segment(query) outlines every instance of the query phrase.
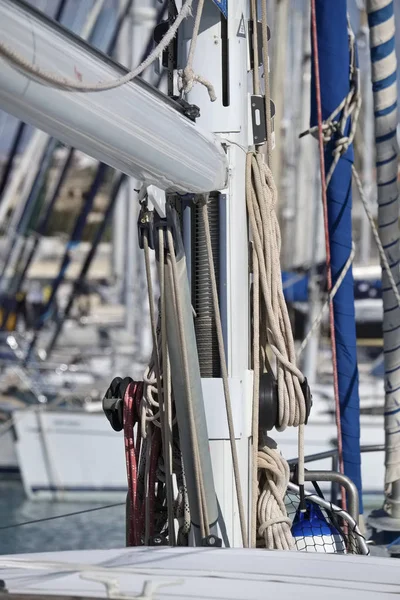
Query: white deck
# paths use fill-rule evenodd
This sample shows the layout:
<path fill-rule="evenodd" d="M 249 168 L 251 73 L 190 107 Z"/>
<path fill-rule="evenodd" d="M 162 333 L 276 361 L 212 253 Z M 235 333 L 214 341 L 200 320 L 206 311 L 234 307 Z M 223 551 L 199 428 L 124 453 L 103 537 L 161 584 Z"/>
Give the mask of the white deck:
<path fill-rule="evenodd" d="M 373 557 L 347 556 L 259 550 L 180 548 L 130 548 L 132 549 L 84 551 L 0 557 L 0 579 L 4 579 L 8 592 L 39 594 L 65 594 L 98 597 L 107 597 L 106 588 L 99 580 L 113 582 L 115 597 L 120 593 L 128 597 L 246 600 L 273 598 L 281 600 L 305 599 L 310 600 L 378 599 L 392 597 L 400 592 L 400 575 L 399 562 L 395 559 Z M 143 594 L 143 585 L 150 581 L 154 588 L 148 596 Z M 165 587 L 156 587 L 161 584 L 169 584 Z"/>

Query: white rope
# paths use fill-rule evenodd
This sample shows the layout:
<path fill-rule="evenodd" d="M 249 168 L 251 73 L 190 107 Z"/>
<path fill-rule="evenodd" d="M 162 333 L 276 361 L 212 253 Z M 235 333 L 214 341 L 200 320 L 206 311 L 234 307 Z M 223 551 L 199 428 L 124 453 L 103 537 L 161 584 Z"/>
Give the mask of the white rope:
<path fill-rule="evenodd" d="M 278 422 L 276 428 L 281 432 L 289 426 L 298 427 L 298 484 L 304 487 L 304 426 L 307 415 L 306 403 L 301 384 L 306 380 L 296 364 L 296 357 L 292 330 L 283 291 L 280 263 L 280 252 L 281 240 L 278 220 L 275 210 L 277 198 L 277 190 L 270 170 L 259 153 L 248 153 L 246 164 L 246 200 L 254 248 L 254 255 L 258 268 L 253 270 L 253 285 L 260 288 L 260 298 L 255 298 L 254 303 L 262 302 L 261 311 L 257 309 L 263 325 L 263 317 L 267 320 L 266 326 L 262 327 L 259 335 L 264 336 L 276 359 L 276 376 L 278 387 Z M 265 346 L 260 346 L 265 364 L 267 356 Z M 254 282 L 254 277 L 259 274 L 259 282 Z M 254 348 L 258 347 L 253 340 Z"/>
<path fill-rule="evenodd" d="M 0 56 L 7 60 L 16 67 L 24 72 L 26 76 L 30 76 L 38 80 L 40 83 L 63 89 L 64 91 L 87 92 L 98 92 L 105 91 L 117 88 L 131 81 L 139 75 L 157 59 L 159 58 L 175 36 L 181 23 L 191 14 L 191 7 L 194 0 L 186 0 L 180 12 L 174 22 L 160 42 L 143 62 L 134 69 L 123 76 L 109 81 L 105 81 L 91 84 L 85 84 L 69 78 L 59 76 L 53 72 L 49 72 L 34 64 L 7 46 L 4 42 L 0 41 Z"/>
<path fill-rule="evenodd" d="M 353 241 L 352 245 L 352 249 L 348 259 L 345 264 L 335 284 L 332 288 L 327 297 L 327 298 L 318 315 L 315 319 L 310 330 L 304 339 L 297 353 L 298 360 L 306 347 L 314 333 L 319 327 L 322 320 L 323 316 L 331 301 L 332 301 L 341 285 L 348 271 L 354 260 L 355 254 L 355 245 Z"/>
<path fill-rule="evenodd" d="M 179 87 L 180 91 L 184 91 L 186 94 L 190 92 L 195 82 L 199 83 L 207 88 L 211 102 L 213 102 L 217 99 L 213 85 L 206 79 L 202 76 L 194 73 L 193 64 L 194 57 L 201 21 L 204 5 L 204 0 L 199 0 L 194 25 L 193 32 L 191 40 L 186 68 L 177 72 L 180 77 L 180 85 Z"/>
<path fill-rule="evenodd" d="M 280 266 L 280 247 L 281 241 L 278 221 L 275 211 L 277 193 L 270 169 L 263 161 L 261 155 L 249 153 L 247 160 L 247 192 L 246 197 L 251 229 L 260 275 L 260 287 L 268 321 L 267 332 L 268 342 L 276 358 L 279 402 L 279 430 L 283 430 L 288 426 L 297 426 L 305 422 L 306 414 L 306 409 L 304 397 L 300 384 L 304 382 L 304 377 L 297 366 L 292 332 L 286 304 L 283 293 Z"/>
<path fill-rule="evenodd" d="M 258 526 L 258 536 L 264 539 L 264 544 L 267 549 L 290 550 L 295 549 L 295 545 L 291 530 L 291 521 L 287 514 L 286 507 L 284 502 L 288 484 L 290 479 L 290 470 L 287 462 L 276 448 L 276 444 L 270 438 L 266 438 L 259 450 L 258 455 L 259 483 L 259 495 L 257 503 Z"/>

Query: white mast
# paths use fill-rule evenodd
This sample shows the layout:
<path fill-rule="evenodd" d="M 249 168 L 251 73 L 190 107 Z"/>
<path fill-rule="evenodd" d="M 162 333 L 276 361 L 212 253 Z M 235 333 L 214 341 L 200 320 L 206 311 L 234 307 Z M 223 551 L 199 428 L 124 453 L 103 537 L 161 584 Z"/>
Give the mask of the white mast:
<path fill-rule="evenodd" d="M 225 215 L 226 231 L 224 239 L 219 241 L 226 256 L 225 290 L 221 292 L 228 298 L 226 315 L 221 315 L 227 324 L 226 349 L 231 397 L 235 419 L 235 431 L 239 458 L 244 501 L 248 505 L 250 490 L 248 486 L 252 381 L 249 365 L 250 348 L 249 341 L 249 300 L 248 239 L 245 193 L 245 152 L 250 144 L 248 126 L 248 98 L 246 92 L 248 76 L 248 3 L 244 0 L 238 0 L 228 5 L 227 31 L 223 29 L 225 24 L 217 7 L 210 1 L 205 3 L 201 28 L 197 43 L 193 69 L 214 84 L 217 100 L 211 104 L 206 88 L 196 84 L 188 96 L 188 101 L 199 106 L 201 110 L 199 125 L 220 135 L 221 139 L 232 141 L 232 145 L 228 144 L 228 158 L 231 169 L 228 187 L 223 193 L 220 205 Z M 210 434 L 210 446 L 214 475 L 214 481 L 221 512 L 224 517 L 230 543 L 233 547 L 242 545 L 235 494 L 232 463 L 225 417 L 221 418 L 221 413 L 215 410 L 213 422 L 213 430 Z M 216 405 L 223 406 L 223 389 L 221 379 L 202 380 Z M 184 67 L 192 32 L 187 22 L 184 29 L 185 40 L 181 49 L 184 58 L 181 63 Z M 227 45 L 229 59 L 222 70 L 221 47 Z M 221 83 L 227 75 L 229 84 L 225 92 Z"/>

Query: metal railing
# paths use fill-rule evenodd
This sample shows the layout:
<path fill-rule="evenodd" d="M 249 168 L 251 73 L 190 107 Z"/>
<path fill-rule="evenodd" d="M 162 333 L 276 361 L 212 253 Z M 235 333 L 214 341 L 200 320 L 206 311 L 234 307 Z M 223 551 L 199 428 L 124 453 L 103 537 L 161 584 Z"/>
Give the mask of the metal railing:
<path fill-rule="evenodd" d="M 356 514 L 350 507 L 355 505 L 353 503 L 354 489 L 357 494 L 357 516 L 356 520 L 358 520 L 358 493 L 357 489 L 351 480 L 338 472 L 338 448 L 333 448 L 323 452 L 307 455 L 304 460 L 306 464 L 332 458 L 332 471 L 306 471 L 305 476 L 306 481 L 330 481 L 331 485 L 330 502 L 337 505 L 339 494 L 339 487 L 342 486 L 346 489 L 349 500 L 349 511 L 352 516 Z M 363 445 L 360 449 L 361 453 L 381 452 L 385 450 L 385 444 L 379 445 Z M 296 466 L 298 462 L 298 457 L 288 460 L 288 465 L 292 468 Z M 331 477 L 327 478 L 328 472 Z"/>

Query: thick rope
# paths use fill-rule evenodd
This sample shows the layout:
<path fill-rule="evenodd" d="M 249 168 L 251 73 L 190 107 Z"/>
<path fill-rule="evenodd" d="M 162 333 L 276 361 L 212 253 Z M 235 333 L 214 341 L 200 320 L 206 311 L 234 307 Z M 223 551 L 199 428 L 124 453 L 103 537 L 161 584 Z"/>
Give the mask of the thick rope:
<path fill-rule="evenodd" d="M 234 428 L 231 399 L 230 395 L 228 374 L 223 335 L 217 287 L 210 231 L 207 201 L 204 201 L 202 208 L 202 217 L 205 235 L 208 265 L 211 284 L 213 305 L 217 336 L 221 371 L 225 402 L 231 452 L 239 515 L 243 547 L 248 547 L 248 542 L 246 521 L 239 467 Z"/>
<path fill-rule="evenodd" d="M 276 202 L 276 189 L 269 166 L 264 164 L 260 155 L 249 153 L 247 159 L 247 190 L 246 197 L 255 252 L 258 262 L 262 295 L 268 315 L 268 323 L 267 334 L 269 344 L 277 360 L 277 375 L 279 390 L 280 405 L 279 410 L 279 426 L 282 431 L 288 426 L 296 426 L 304 422 L 306 414 L 304 397 L 300 384 L 304 382 L 304 376 L 296 365 L 293 336 L 285 300 L 283 294 L 279 260 L 280 250 L 280 234 L 278 220 L 274 209 Z"/>
<path fill-rule="evenodd" d="M 261 293 L 260 298 L 254 297 L 254 303 L 262 302 L 262 312 L 256 305 L 256 313 L 265 315 L 267 319 L 267 327 L 262 332 L 276 359 L 276 373 L 279 403 L 277 429 L 281 431 L 290 426 L 299 427 L 298 438 L 299 470 L 299 485 L 304 487 L 304 428 L 307 412 L 305 399 L 301 385 L 304 381 L 304 376 L 297 367 L 293 336 L 282 286 L 280 263 L 280 246 L 281 242 L 279 226 L 275 210 L 277 192 L 270 169 L 264 162 L 260 154 L 248 153 L 246 165 L 246 199 L 254 248 L 254 259 L 257 263 L 256 270 L 253 263 L 253 281 L 258 275 Z M 266 360 L 266 349 L 262 348 L 264 363 Z M 255 282 L 256 290 L 259 282 Z"/>
<path fill-rule="evenodd" d="M 190 92 L 195 82 L 199 83 L 207 88 L 211 102 L 214 102 L 217 98 L 213 85 L 206 79 L 202 76 L 195 73 L 193 69 L 193 63 L 200 26 L 205 0 L 199 0 L 197 9 L 189 51 L 186 67 L 178 72 L 181 80 L 180 85 L 180 91 L 184 91 L 186 94 Z"/>
<path fill-rule="evenodd" d="M 117 88 L 131 81 L 151 65 L 155 60 L 159 58 L 168 46 L 175 36 L 181 23 L 191 14 L 191 8 L 194 0 L 186 0 L 180 12 L 174 22 L 160 42 L 143 62 L 134 69 L 123 76 L 109 81 L 105 81 L 91 84 L 85 84 L 69 78 L 59 76 L 55 73 L 46 71 L 39 66 L 32 63 L 29 60 L 10 48 L 3 42 L 0 41 L 0 56 L 7 60 L 17 68 L 23 71 L 25 75 L 35 79 L 40 83 L 72 92 L 101 92 Z"/>
<path fill-rule="evenodd" d="M 295 549 L 295 545 L 291 530 L 291 520 L 287 515 L 285 503 L 285 498 L 290 477 L 290 470 L 287 462 L 277 449 L 273 447 L 274 442 L 270 438 L 266 438 L 258 453 L 259 483 L 259 495 L 257 503 L 258 520 L 259 524 L 258 535 L 264 540 L 264 544 L 267 549 L 290 550 Z"/>

